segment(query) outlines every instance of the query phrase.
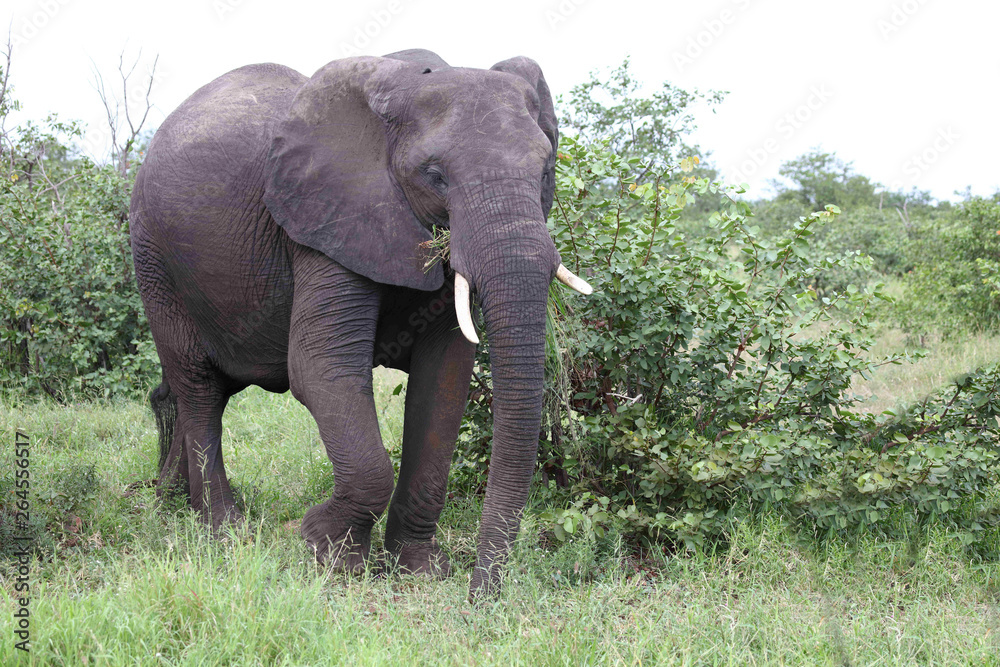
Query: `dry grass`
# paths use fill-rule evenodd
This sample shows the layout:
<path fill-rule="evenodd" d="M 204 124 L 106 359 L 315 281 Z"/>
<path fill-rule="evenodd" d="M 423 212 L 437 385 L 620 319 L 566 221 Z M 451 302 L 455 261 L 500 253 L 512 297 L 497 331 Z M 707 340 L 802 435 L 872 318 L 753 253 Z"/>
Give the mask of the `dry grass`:
<path fill-rule="evenodd" d="M 1000 336 L 981 334 L 966 334 L 943 340 L 938 336 L 925 337 L 922 348 L 919 341 L 912 340 L 899 330 L 887 330 L 880 335 L 872 351 L 874 357 L 891 354 L 910 353 L 923 348 L 926 352 L 926 357 L 899 364 L 880 367 L 871 380 L 856 378 L 853 390 L 865 400 L 859 407 L 865 412 L 877 413 L 921 400 L 935 390 L 951 382 L 961 375 L 981 366 L 1000 361 Z"/>

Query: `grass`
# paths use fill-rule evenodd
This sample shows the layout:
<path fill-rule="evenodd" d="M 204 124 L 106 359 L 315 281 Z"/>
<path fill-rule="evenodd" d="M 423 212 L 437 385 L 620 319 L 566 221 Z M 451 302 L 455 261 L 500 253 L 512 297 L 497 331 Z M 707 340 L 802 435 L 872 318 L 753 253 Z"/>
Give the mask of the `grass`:
<path fill-rule="evenodd" d="M 329 464 L 308 412 L 290 397 L 251 390 L 233 399 L 226 414 L 224 448 L 228 470 L 250 518 L 249 530 L 214 541 L 188 512 L 164 512 L 155 505 L 153 489 L 140 483 L 156 476 L 156 430 L 144 404 L 129 402 L 58 407 L 47 404 L 0 404 L 0 475 L 11 469 L 13 433 L 17 428 L 32 438 L 32 512 L 41 530 L 30 575 L 32 654 L 15 652 L 11 625 L 16 604 L 10 563 L 0 559 L 0 665 L 326 665 L 330 664 L 555 665 L 653 664 L 674 665 L 966 665 L 1000 665 L 1000 564 L 973 557 L 943 531 L 934 528 L 910 541 L 885 541 L 872 535 L 819 547 L 798 541 L 773 515 L 733 527 L 731 542 L 714 554 L 635 553 L 613 533 L 600 540 L 582 540 L 553 548 L 536 519 L 526 517 L 499 600 L 475 607 L 465 600 L 475 549 L 478 500 L 456 498 L 447 505 L 438 534 L 458 573 L 444 582 L 410 577 L 343 577 L 318 569 L 295 527 L 307 507 L 327 496 L 332 486 Z M 398 454 L 404 392 L 394 393 L 402 375 L 381 372 L 375 377 L 379 414 L 387 449 Z M 953 358 L 918 374 L 928 386 L 952 364 L 966 364 L 978 350 L 955 350 Z M 886 391 L 905 383 L 887 380 Z"/>
<path fill-rule="evenodd" d="M 979 333 L 943 340 L 939 337 L 927 337 L 922 341 L 914 341 L 900 330 L 888 329 L 880 332 L 871 353 L 874 357 L 912 352 L 920 348 L 926 351 L 926 356 L 908 363 L 884 366 L 868 382 L 858 377 L 854 385 L 855 392 L 865 400 L 860 406 L 864 411 L 880 413 L 885 410 L 920 401 L 931 392 L 975 368 L 1000 360 L 1000 336 Z"/>

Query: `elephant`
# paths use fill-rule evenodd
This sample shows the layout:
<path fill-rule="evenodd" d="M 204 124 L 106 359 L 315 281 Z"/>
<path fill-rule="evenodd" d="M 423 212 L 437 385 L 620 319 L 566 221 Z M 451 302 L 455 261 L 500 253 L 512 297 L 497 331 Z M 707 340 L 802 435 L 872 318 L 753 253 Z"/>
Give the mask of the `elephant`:
<path fill-rule="evenodd" d="M 564 268 L 545 222 L 553 201 L 558 128 L 550 93 L 538 63 L 524 56 L 502 61 L 488 70 L 452 67 L 431 51 L 408 50 L 381 57 L 357 56 L 332 61 L 310 77 L 278 64 L 249 65 L 227 73 L 196 91 L 166 118 L 153 137 L 137 175 L 130 207 L 130 234 L 137 281 L 162 368 L 162 382 L 149 395 L 160 437 L 158 494 L 181 493 L 214 530 L 243 519 L 226 476 L 221 446 L 222 415 L 230 397 L 251 385 L 279 393 L 289 390 L 310 412 L 334 469 L 334 495 L 305 512 L 300 531 L 320 563 L 353 573 L 366 566 L 373 523 L 388 509 L 383 548 L 403 571 L 445 577 L 451 567 L 434 534 L 445 500 L 450 463 L 468 397 L 478 336 L 469 305 L 475 294 L 487 337 L 494 384 L 492 453 L 469 593 L 473 599 L 496 592 L 526 502 L 535 463 L 543 395 L 546 303 L 553 277 L 586 294 L 591 286 Z M 398 481 L 380 436 L 373 394 L 373 367 L 380 365 L 409 373 Z M 449 230 L 447 260 L 428 262 L 429 244 L 439 229 Z"/>

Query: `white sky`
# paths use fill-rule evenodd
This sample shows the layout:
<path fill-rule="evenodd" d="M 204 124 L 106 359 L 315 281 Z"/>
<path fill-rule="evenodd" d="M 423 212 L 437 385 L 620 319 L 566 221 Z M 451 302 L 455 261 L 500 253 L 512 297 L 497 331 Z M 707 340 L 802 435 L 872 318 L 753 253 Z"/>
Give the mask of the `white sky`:
<path fill-rule="evenodd" d="M 993 162 L 1000 146 L 997 104 L 1000 100 L 1000 3 L 971 0 L 707 0 L 700 2 L 637 0 L 506 0 L 499 2 L 408 0 L 358 0 L 329 2 L 245 0 L 4 0 L 14 46 L 12 81 L 24 109 L 18 118 L 42 118 L 50 112 L 86 122 L 91 129 L 87 142 L 92 154 L 101 158 L 106 150 L 105 115 L 93 85 L 95 67 L 113 84 L 120 52 L 133 62 L 141 52 L 140 73 L 159 55 L 151 121 L 154 127 L 192 91 L 228 70 L 254 62 L 278 62 L 310 74 L 329 61 L 353 52 L 378 55 L 407 48 L 429 48 L 455 66 L 486 67 L 517 54 L 538 60 L 554 93 L 565 93 L 594 69 L 616 66 L 630 53 L 636 75 L 652 88 L 666 79 L 684 88 L 729 90 L 730 94 L 715 114 L 702 109 L 696 139 L 731 182 L 750 182 L 753 194 L 765 194 L 781 163 L 818 146 L 854 163 L 857 171 L 891 187 L 927 189 L 942 200 L 971 185 L 973 193 L 987 195 L 1000 188 L 1000 176 Z"/>

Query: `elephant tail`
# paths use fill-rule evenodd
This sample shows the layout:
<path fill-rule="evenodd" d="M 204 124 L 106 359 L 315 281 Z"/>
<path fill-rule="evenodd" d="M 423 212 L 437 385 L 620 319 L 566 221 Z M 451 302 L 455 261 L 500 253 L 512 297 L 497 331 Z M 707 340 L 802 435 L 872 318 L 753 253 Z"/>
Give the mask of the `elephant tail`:
<path fill-rule="evenodd" d="M 173 437 L 177 413 L 176 395 L 172 392 L 165 378 L 164 378 L 159 386 L 150 393 L 150 404 L 155 417 L 159 438 L 159 459 L 158 470 L 161 471 L 165 465 Z"/>

